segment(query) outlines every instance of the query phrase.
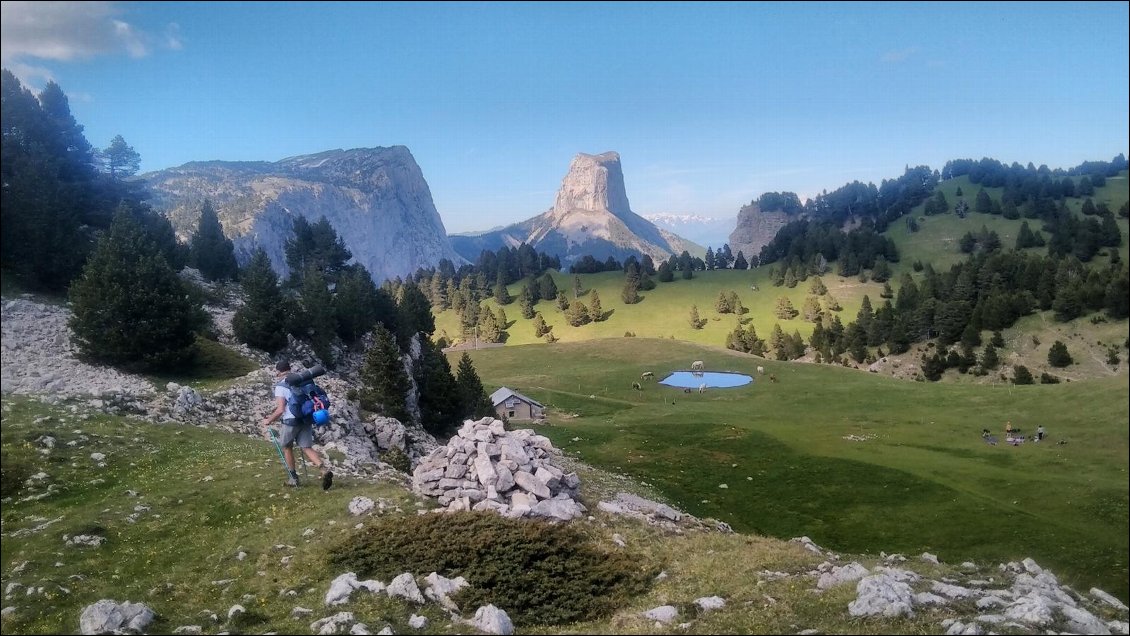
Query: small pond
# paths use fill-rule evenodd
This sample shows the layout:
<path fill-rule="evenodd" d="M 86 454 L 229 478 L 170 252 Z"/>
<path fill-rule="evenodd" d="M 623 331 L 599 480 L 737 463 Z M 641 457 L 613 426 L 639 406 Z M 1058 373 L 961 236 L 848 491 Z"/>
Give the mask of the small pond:
<path fill-rule="evenodd" d="M 728 388 L 747 385 L 752 382 L 752 376 L 738 373 L 704 372 L 677 371 L 671 374 L 658 383 L 673 387 L 698 389 L 703 384 L 710 388 Z"/>

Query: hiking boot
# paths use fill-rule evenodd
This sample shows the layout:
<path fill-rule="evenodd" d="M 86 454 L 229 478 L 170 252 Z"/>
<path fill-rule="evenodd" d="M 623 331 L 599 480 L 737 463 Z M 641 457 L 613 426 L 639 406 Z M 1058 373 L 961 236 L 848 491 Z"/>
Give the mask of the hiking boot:
<path fill-rule="evenodd" d="M 299 482 L 297 473 L 291 470 L 290 476 L 286 483 L 287 486 L 294 487 L 299 487 Z"/>
<path fill-rule="evenodd" d="M 330 489 L 333 483 L 333 474 L 332 470 L 327 470 L 322 476 L 322 488 L 324 491 Z"/>

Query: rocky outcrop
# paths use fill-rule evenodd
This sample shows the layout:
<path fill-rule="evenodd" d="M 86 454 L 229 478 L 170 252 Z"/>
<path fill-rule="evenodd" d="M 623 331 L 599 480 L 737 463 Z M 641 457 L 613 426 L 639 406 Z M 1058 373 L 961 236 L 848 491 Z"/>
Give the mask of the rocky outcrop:
<path fill-rule="evenodd" d="M 587 254 L 603 262 L 610 256 L 622 261 L 628 256 L 648 254 L 657 262 L 685 251 L 702 256 L 704 249 L 656 226 L 631 210 L 627 195 L 619 153 L 607 152 L 599 155 L 579 154 L 575 156 L 556 196 L 553 207 L 543 214 L 523 222 L 476 236 L 451 236 L 452 246 L 468 260 L 476 260 L 483 249 L 496 250 L 502 246 L 516 247 L 523 243 L 529 244 L 539 251 L 559 257 L 566 265 Z"/>
<path fill-rule="evenodd" d="M 581 482 L 575 473 L 565 473 L 554 461 L 554 455 L 559 453 L 544 436 L 536 435 L 530 430 L 506 431 L 502 421 L 487 417 L 475 422 L 467 421 L 447 445 L 437 448 L 417 465 L 413 474 L 413 487 L 423 495 L 438 497 L 438 502 L 449 511 L 468 510 L 492 510 L 509 517 L 542 517 L 565 521 L 581 516 L 586 508 L 575 500 Z"/>
<path fill-rule="evenodd" d="M 733 254 L 741 250 L 751 264 L 755 264 L 762 248 L 768 244 L 776 235 L 780 229 L 790 222 L 804 218 L 803 215 L 791 215 L 781 210 L 762 210 L 756 201 L 742 207 L 738 215 L 735 228 L 728 239 Z"/>
<path fill-rule="evenodd" d="M 225 309 L 208 305 L 220 341 L 263 366 L 234 381 L 228 387 L 206 393 L 171 381 L 159 389 L 140 376 L 81 362 L 70 342 L 67 324 L 71 312 L 65 307 L 43 304 L 26 297 L 2 302 L 3 339 L 0 348 L 3 392 L 34 395 L 54 404 L 68 399 L 105 413 L 139 415 L 156 422 L 212 426 L 258 438 L 263 435 L 258 422 L 274 408 L 272 387 L 275 383 L 268 356 L 234 342 L 229 324 L 214 317 Z M 316 428 L 315 441 L 322 451 L 337 451 L 344 457 L 334 464 L 335 471 L 354 474 L 377 474 L 401 478 L 406 477 L 381 462 L 381 453 L 394 448 L 405 452 L 414 463 L 438 446 L 434 438 L 417 425 L 406 426 L 396 420 L 370 415 L 363 420 L 358 404 L 345 397 L 358 388 L 355 371 L 323 375 L 317 382 L 332 396 L 331 425 Z M 307 345 L 292 339 L 282 354 L 303 367 L 319 362 Z M 359 354 L 352 353 L 341 357 L 345 369 L 360 368 Z M 407 354 L 405 364 L 410 377 L 414 358 Z M 414 342 L 417 358 L 419 354 L 418 343 Z M 79 408 L 77 404 L 70 405 L 73 412 Z"/>
<path fill-rule="evenodd" d="M 295 218 L 302 217 L 313 223 L 325 216 L 352 254 L 354 261 L 365 266 L 376 281 L 410 274 L 419 268 L 435 266 L 445 257 L 458 265 L 464 261 L 453 251 L 421 170 L 406 146 L 330 151 L 273 162 L 195 162 L 142 176 L 152 190 L 154 206 L 167 214 L 182 239 L 187 239 L 196 230 L 202 201 L 209 198 L 217 212 L 226 235 L 234 241 L 238 262 L 245 264 L 257 248 L 264 248 L 279 274 L 287 273 L 284 248 Z"/>

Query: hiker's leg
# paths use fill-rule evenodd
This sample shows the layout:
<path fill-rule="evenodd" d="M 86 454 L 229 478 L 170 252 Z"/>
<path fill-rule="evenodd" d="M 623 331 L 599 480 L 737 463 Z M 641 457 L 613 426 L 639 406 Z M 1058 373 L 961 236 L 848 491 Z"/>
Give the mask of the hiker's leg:
<path fill-rule="evenodd" d="M 295 460 L 293 452 L 293 446 L 296 436 L 296 426 L 282 425 L 280 432 L 279 443 L 282 448 L 285 462 L 289 471 L 294 474 L 295 468 Z"/>
<path fill-rule="evenodd" d="M 297 440 L 299 446 L 306 457 L 312 463 L 319 469 L 322 479 L 322 489 L 327 490 L 332 487 L 334 475 L 327 462 L 324 462 L 318 453 L 312 448 L 314 440 L 312 424 L 306 423 L 294 428 L 298 429 Z"/>
<path fill-rule="evenodd" d="M 326 466 L 321 457 L 313 448 L 302 448 L 303 453 L 309 462 L 317 468 L 325 470 Z"/>
<path fill-rule="evenodd" d="M 313 427 L 309 424 L 303 424 L 296 427 L 296 440 L 298 445 L 309 462 L 317 468 L 324 470 L 323 462 L 319 454 L 312 448 L 314 440 L 313 435 Z"/>

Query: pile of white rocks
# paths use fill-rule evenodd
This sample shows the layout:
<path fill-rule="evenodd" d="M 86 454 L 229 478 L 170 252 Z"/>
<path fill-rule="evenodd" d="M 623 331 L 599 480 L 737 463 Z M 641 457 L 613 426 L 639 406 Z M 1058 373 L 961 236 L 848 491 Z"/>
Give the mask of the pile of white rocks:
<path fill-rule="evenodd" d="M 470 510 L 492 510 L 509 517 L 542 517 L 565 521 L 582 516 L 586 509 L 576 499 L 580 481 L 576 473 L 565 473 L 553 460 L 560 452 L 552 446 L 549 439 L 530 430 L 506 431 L 502 421 L 488 417 L 477 421 L 466 421 L 447 445 L 438 447 L 421 460 L 414 470 L 413 484 L 418 493 L 438 498 L 439 503 L 449 511 Z"/>

